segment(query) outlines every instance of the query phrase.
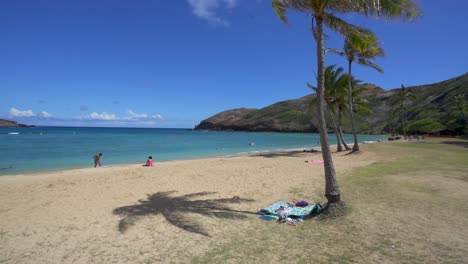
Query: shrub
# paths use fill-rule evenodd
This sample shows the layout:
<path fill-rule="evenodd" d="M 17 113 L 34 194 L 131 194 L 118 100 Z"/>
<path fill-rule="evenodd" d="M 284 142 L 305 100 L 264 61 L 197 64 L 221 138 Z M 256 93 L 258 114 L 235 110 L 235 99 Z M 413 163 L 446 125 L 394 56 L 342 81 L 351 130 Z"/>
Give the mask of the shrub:
<path fill-rule="evenodd" d="M 411 134 L 416 134 L 427 133 L 438 130 L 441 130 L 445 128 L 443 125 L 431 118 L 425 118 L 420 120 L 414 121 L 409 123 L 406 130 Z"/>

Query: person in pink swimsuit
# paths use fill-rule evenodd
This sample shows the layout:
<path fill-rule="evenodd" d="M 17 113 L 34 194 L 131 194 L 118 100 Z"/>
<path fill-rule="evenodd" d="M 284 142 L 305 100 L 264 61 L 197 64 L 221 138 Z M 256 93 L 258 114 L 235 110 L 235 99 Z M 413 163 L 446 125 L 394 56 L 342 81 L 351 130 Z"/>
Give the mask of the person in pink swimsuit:
<path fill-rule="evenodd" d="M 147 162 L 146 161 L 146 166 L 153 166 L 153 163 L 152 156 L 149 156 Z"/>

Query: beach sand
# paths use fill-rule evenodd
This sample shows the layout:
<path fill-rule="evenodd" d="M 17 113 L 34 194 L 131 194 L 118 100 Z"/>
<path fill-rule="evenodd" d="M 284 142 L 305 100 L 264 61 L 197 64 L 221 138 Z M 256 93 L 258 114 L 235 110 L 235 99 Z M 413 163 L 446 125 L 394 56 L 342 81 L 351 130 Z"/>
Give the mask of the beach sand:
<path fill-rule="evenodd" d="M 322 159 L 321 153 L 294 152 L 263 153 L 251 156 L 160 162 L 155 161 L 155 167 L 133 165 L 71 170 L 26 175 L 0 176 L 0 263 L 127 263 L 188 262 L 191 258 L 202 255 L 211 248 L 227 243 L 235 236 L 266 225 L 254 212 L 279 200 L 306 200 L 312 203 L 319 202 L 324 203 L 324 172 L 322 164 L 307 164 L 305 160 Z M 337 174 L 342 175 L 353 168 L 370 164 L 373 160 L 372 153 L 364 153 L 345 157 L 345 153 L 333 153 Z"/>

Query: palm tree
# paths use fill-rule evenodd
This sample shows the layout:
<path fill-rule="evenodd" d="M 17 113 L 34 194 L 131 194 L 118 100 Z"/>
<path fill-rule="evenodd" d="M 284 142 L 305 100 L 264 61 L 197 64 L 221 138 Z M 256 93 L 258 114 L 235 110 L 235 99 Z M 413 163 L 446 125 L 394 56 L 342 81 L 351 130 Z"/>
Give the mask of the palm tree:
<path fill-rule="evenodd" d="M 335 103 L 338 109 L 338 128 L 341 139 L 344 145 L 346 150 L 351 150 L 351 148 L 345 143 L 341 126 L 342 122 L 342 117 L 345 110 L 349 110 L 349 103 L 347 99 L 348 95 L 347 90 L 349 82 L 349 74 L 343 74 L 339 81 L 341 89 L 339 90 L 340 92 L 336 94 L 335 99 Z M 361 96 L 361 92 L 367 89 L 363 88 L 353 90 L 353 109 L 356 109 L 356 106 L 358 104 L 361 110 L 363 105 L 364 100 Z M 356 87 L 362 81 L 351 77 L 352 87 Z"/>
<path fill-rule="evenodd" d="M 398 92 L 398 107 L 397 109 L 402 128 L 403 135 L 406 139 L 406 130 L 405 126 L 406 118 L 406 109 L 405 104 L 410 101 L 415 99 L 416 97 L 414 93 L 403 85 L 401 85 L 401 89 Z"/>
<path fill-rule="evenodd" d="M 340 125 L 342 124 L 340 119 L 338 125 L 336 124 L 334 115 L 338 110 L 339 119 L 341 118 L 340 113 L 342 105 L 341 104 L 343 100 L 342 99 L 346 93 L 347 78 L 347 74 L 343 73 L 344 69 L 340 67 L 335 70 L 335 65 L 331 65 L 326 67 L 325 72 L 325 89 L 324 100 L 327 106 L 337 140 L 337 151 L 339 152 L 343 151 L 343 144 L 346 150 L 350 149 L 343 139 L 343 136 L 340 134 L 341 130 Z M 317 93 L 317 87 L 310 85 L 312 84 L 307 83 L 308 87 L 312 89 Z M 317 102 L 317 97 L 312 101 L 312 105 L 315 105 Z"/>
<path fill-rule="evenodd" d="M 330 93 L 332 98 L 331 103 L 333 107 L 336 107 L 338 118 L 337 130 L 337 134 L 339 137 L 341 142 L 347 151 L 351 149 L 346 143 L 344 139 L 342 130 L 341 126 L 342 122 L 342 115 L 346 108 L 347 110 L 347 105 L 346 101 L 347 93 L 348 74 L 342 73 L 343 69 L 340 67 L 339 69 L 342 74 L 339 76 L 333 86 L 330 87 L 331 91 L 327 91 L 328 87 L 325 85 L 325 93 Z"/>
<path fill-rule="evenodd" d="M 352 40 L 357 37 L 352 35 L 345 40 L 344 49 L 343 55 L 347 57 L 348 63 L 348 73 L 351 77 L 352 71 L 352 63 L 355 62 L 363 66 L 370 67 L 376 70 L 381 73 L 383 73 L 383 69 L 372 61 L 377 57 L 384 55 L 384 51 L 379 45 L 377 37 L 373 35 L 373 33 L 365 29 L 367 36 L 363 41 L 357 42 Z M 351 124 L 354 142 L 352 152 L 356 152 L 360 150 L 357 135 L 355 124 L 354 116 L 353 103 L 353 88 L 352 84 L 351 79 L 349 79 L 348 88 L 348 98 L 350 110 L 349 112 L 351 121 Z"/>
<path fill-rule="evenodd" d="M 335 121 L 334 115 L 335 111 L 335 107 L 333 103 L 332 98 L 329 94 L 324 95 L 324 100 L 327 106 L 328 111 L 331 119 L 336 138 L 337 146 L 337 152 L 339 152 L 343 151 L 342 146 L 343 148 L 343 145 L 340 137 L 338 131 L 337 125 Z M 314 98 L 313 98 L 310 104 L 311 108 L 313 108 L 317 103 L 317 97 L 316 97 Z M 311 84 L 307 83 L 307 86 L 317 92 L 317 87 L 311 85 Z M 326 74 L 327 76 L 327 72 L 328 68 L 327 66 Z M 325 91 L 329 92 L 329 89 Z M 327 87 L 328 87 L 326 83 L 325 85 Z"/>
<path fill-rule="evenodd" d="M 272 5 L 278 17 L 285 23 L 287 23 L 287 10 L 292 9 L 301 12 L 311 14 L 313 32 L 317 45 L 317 67 L 318 71 L 317 86 L 317 95 L 318 99 L 317 110 L 319 125 L 320 139 L 324 163 L 325 179 L 325 195 L 328 201 L 326 208 L 327 211 L 330 205 L 342 205 L 340 195 L 339 187 L 328 141 L 323 103 L 324 101 L 324 81 L 325 71 L 324 67 L 325 63 L 324 56 L 324 39 L 323 28 L 324 24 L 334 31 L 345 36 L 349 36 L 353 33 L 357 36 L 362 36 L 357 27 L 348 23 L 333 14 L 338 13 L 355 12 L 367 16 L 395 18 L 401 18 L 409 20 L 418 16 L 418 7 L 416 3 L 411 0 L 338 0 L 331 1 L 327 0 L 272 0 Z M 355 42 L 359 42 L 358 38 Z"/>

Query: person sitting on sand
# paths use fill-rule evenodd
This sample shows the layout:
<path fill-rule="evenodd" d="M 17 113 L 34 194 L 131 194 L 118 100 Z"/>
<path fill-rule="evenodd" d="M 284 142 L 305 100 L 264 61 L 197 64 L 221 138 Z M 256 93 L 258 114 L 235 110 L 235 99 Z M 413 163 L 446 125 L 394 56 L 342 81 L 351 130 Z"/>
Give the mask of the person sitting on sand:
<path fill-rule="evenodd" d="M 149 156 L 147 161 L 145 165 L 146 166 L 153 166 L 153 163 L 152 156 Z"/>
<path fill-rule="evenodd" d="M 94 160 L 95 168 L 99 166 L 100 168 L 101 166 L 100 158 L 102 155 L 102 153 L 101 153 L 94 155 Z"/>

